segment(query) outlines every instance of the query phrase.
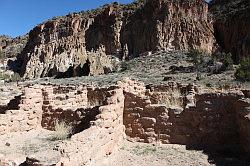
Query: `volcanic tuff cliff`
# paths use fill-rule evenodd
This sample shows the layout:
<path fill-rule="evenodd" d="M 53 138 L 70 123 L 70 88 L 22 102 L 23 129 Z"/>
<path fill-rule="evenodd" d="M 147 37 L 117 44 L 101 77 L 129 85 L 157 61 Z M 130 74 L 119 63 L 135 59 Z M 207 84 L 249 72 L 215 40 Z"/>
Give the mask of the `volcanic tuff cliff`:
<path fill-rule="evenodd" d="M 99 9 L 80 13 L 70 14 L 66 16 L 53 19 L 39 25 L 29 32 L 29 40 L 22 53 L 17 57 L 20 68 L 19 73 L 26 78 L 33 78 L 49 76 L 66 77 L 102 74 L 113 70 L 114 59 L 108 55 L 113 55 L 121 59 L 128 59 L 136 57 L 143 53 L 150 51 L 165 50 L 187 50 L 191 48 L 197 48 L 206 50 L 211 52 L 215 43 L 212 25 L 207 18 L 208 10 L 207 4 L 202 0 L 195 0 L 191 1 L 181 0 L 180 1 L 172 0 L 167 1 L 161 0 L 150 0 L 145 2 L 137 1 L 128 5 L 122 5 L 115 3 L 103 7 Z"/>
<path fill-rule="evenodd" d="M 9 58 L 12 57 L 16 57 L 18 53 L 19 54 L 22 51 L 26 44 L 28 39 L 28 35 L 23 35 L 25 36 L 21 36 L 14 38 L 12 38 L 8 36 L 0 36 L 0 51 L 2 51 L 4 55 L 4 56 Z"/>
<path fill-rule="evenodd" d="M 213 14 L 214 20 L 214 26 L 215 36 L 218 43 L 223 50 L 227 52 L 231 52 L 235 61 L 237 62 L 241 59 L 246 57 L 250 57 L 250 4 L 250 0 L 212 0 L 209 11 Z"/>

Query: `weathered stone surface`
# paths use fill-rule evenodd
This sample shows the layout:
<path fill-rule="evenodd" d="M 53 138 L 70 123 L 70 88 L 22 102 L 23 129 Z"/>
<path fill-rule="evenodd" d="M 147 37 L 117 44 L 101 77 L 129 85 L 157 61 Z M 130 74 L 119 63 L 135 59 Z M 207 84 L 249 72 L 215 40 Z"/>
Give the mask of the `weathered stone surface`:
<path fill-rule="evenodd" d="M 222 50 L 227 52 L 231 52 L 233 55 L 233 59 L 237 62 L 244 58 L 250 57 L 250 21 L 249 23 L 250 17 L 250 2 L 247 0 L 237 0 L 239 1 L 231 0 L 212 0 L 209 11 L 213 14 L 214 30 L 215 36 L 218 43 Z"/>
<path fill-rule="evenodd" d="M 127 46 L 128 50 L 128 55 L 123 55 L 128 58 L 136 57 L 140 54 L 150 51 L 163 50 L 186 50 L 196 48 L 205 50 L 211 52 L 213 48 L 214 41 L 213 34 L 213 29 L 207 18 L 207 11 L 208 9 L 207 4 L 200 0 L 196 1 L 178 1 L 150 0 L 140 9 L 137 10 L 134 14 L 130 16 L 128 22 L 124 27 L 121 36 L 123 41 L 122 44 L 123 51 Z"/>
<path fill-rule="evenodd" d="M 119 81 L 117 86 L 105 87 L 101 87 L 78 85 L 70 85 L 66 86 L 60 85 L 30 85 L 23 88 L 23 92 L 15 109 L 7 109 L 4 113 L 0 114 L 0 134 L 22 131 L 28 131 L 42 127 L 50 130 L 54 130 L 56 121 L 63 121 L 73 127 L 73 134 L 70 140 L 64 142 L 57 148 L 61 155 L 51 159 L 52 164 L 71 166 L 69 165 L 89 165 L 113 153 L 124 139 L 126 134 L 128 140 L 150 143 L 154 143 L 196 145 L 240 145 L 248 154 L 250 150 L 249 144 L 250 104 L 249 98 L 247 95 L 249 90 L 233 89 L 224 90 L 212 89 L 201 89 L 193 85 L 183 85 L 171 82 L 165 85 L 152 85 L 146 86 L 142 83 L 127 79 L 122 80 L 124 81 Z M 26 162 L 31 165 L 44 163 L 48 165 L 51 164 L 45 162 L 47 153 L 40 153 L 42 154 L 28 157 Z M 0 156 L 0 163 L 12 162 Z"/>
<path fill-rule="evenodd" d="M 148 52 L 148 56 L 151 51 L 164 50 L 187 50 L 193 48 L 198 48 L 211 52 L 215 41 L 213 35 L 213 30 L 212 25 L 207 18 L 208 5 L 202 0 L 187 2 L 184 0 L 178 1 L 150 0 L 145 3 L 141 2 L 136 2 L 129 5 L 120 5 L 115 3 L 94 11 L 69 15 L 53 19 L 39 25 L 29 32 L 29 40 L 24 50 L 18 58 L 17 62 L 20 66 L 20 74 L 27 78 L 33 78 L 49 76 L 65 77 L 89 75 L 103 74 L 112 71 L 114 67 L 115 60 L 107 55 L 113 55 L 120 59 L 133 58 L 138 56 L 143 53 Z"/>
<path fill-rule="evenodd" d="M 28 35 L 23 35 L 25 36 L 21 36 L 14 38 L 13 38 L 6 36 L 0 36 L 0 51 L 2 51 L 5 57 L 8 58 L 15 57 L 22 51 L 26 44 L 28 39 Z"/>
<path fill-rule="evenodd" d="M 125 131 L 129 140 L 144 142 L 155 142 L 194 145 L 212 146 L 217 145 L 236 145 L 240 144 L 242 148 L 249 152 L 249 147 L 245 145 L 249 143 L 249 113 L 248 109 L 250 105 L 249 99 L 245 99 L 246 96 L 239 90 L 232 90 L 227 92 L 223 91 L 215 91 L 211 90 L 202 92 L 192 85 L 185 86 L 177 84 L 170 84 L 169 85 L 155 86 L 147 87 L 148 91 L 130 92 L 125 93 L 124 122 L 123 122 L 126 127 Z M 143 102 L 147 97 L 152 101 L 148 103 Z"/>

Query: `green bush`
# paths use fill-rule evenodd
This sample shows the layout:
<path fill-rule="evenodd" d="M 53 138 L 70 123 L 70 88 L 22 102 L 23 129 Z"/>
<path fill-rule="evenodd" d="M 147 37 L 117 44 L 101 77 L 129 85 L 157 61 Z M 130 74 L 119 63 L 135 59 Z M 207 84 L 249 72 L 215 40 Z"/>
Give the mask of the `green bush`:
<path fill-rule="evenodd" d="M 232 53 L 231 55 L 231 53 L 225 54 L 227 53 L 221 53 L 219 61 L 223 63 L 222 71 L 223 69 L 224 71 L 232 69 L 233 65 Z"/>
<path fill-rule="evenodd" d="M 5 57 L 4 52 L 0 50 L 0 61 L 4 59 L 5 59 Z"/>
<path fill-rule="evenodd" d="M 248 81 L 250 81 L 250 58 L 244 60 L 242 60 L 239 67 L 236 71 L 235 75 L 236 79 L 243 82 Z"/>
<path fill-rule="evenodd" d="M 19 74 L 17 73 L 12 74 L 14 75 L 10 75 L 3 72 L 0 72 L 0 80 L 3 80 L 9 82 L 17 82 L 21 80 L 21 78 Z"/>
<path fill-rule="evenodd" d="M 15 73 L 11 76 L 10 81 L 12 82 L 16 82 L 21 80 L 21 78 L 19 74 L 17 73 Z"/>
<path fill-rule="evenodd" d="M 5 80 L 5 81 L 10 79 L 10 76 L 2 72 L 0 72 L 0 80 Z"/>
<path fill-rule="evenodd" d="M 187 56 L 192 59 L 190 60 L 196 65 L 200 64 L 202 60 L 202 57 L 204 53 L 202 50 L 194 49 L 193 49 L 191 50 L 187 53 Z"/>

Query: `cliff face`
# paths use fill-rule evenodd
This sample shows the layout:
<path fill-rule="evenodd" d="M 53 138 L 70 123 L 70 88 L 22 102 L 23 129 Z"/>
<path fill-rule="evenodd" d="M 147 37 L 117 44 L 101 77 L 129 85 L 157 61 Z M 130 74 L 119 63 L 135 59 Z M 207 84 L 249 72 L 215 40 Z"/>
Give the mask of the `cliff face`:
<path fill-rule="evenodd" d="M 4 55 L 4 56 L 9 58 L 12 57 L 16 57 L 18 53 L 19 54 L 22 51 L 28 39 L 28 37 L 26 34 L 25 36 L 21 36 L 19 37 L 13 38 L 6 36 L 0 36 L 0 51 L 2 51 Z"/>
<path fill-rule="evenodd" d="M 146 2 L 139 1 L 128 5 L 120 5 L 115 3 L 93 11 L 82 13 L 74 14 L 50 20 L 35 27 L 29 34 L 29 40 L 25 48 L 17 60 L 20 66 L 20 74 L 27 78 L 33 78 L 49 76 L 55 76 L 62 77 L 103 74 L 112 70 L 113 60 L 109 55 L 114 55 L 121 59 L 127 59 L 139 56 L 140 54 L 148 51 L 165 50 L 186 50 L 192 48 L 200 48 L 211 52 L 214 41 L 212 26 L 207 19 L 207 4 L 200 0 L 189 2 L 183 0 L 177 1 L 150 0 Z"/>
<path fill-rule="evenodd" d="M 212 50 L 214 40 L 213 39 L 213 32 L 212 27 L 207 18 L 207 4 L 200 0 L 190 1 L 173 1 L 151 0 L 146 3 L 144 7 L 137 10 L 134 14 L 130 16 L 128 23 L 124 27 L 122 33 L 122 46 L 128 46 L 128 56 L 134 57 L 141 53 L 146 51 L 165 50 L 186 50 L 192 48 L 197 48 L 205 50 L 211 52 Z"/>
<path fill-rule="evenodd" d="M 221 0 L 215 0 L 211 2 L 210 11 L 213 15 L 214 19 L 214 26 L 215 36 L 219 45 L 223 50 L 227 52 L 231 52 L 235 61 L 237 62 L 242 59 L 250 56 L 250 21 L 249 23 L 250 17 L 250 4 L 249 0 L 227 0 L 229 1 Z"/>

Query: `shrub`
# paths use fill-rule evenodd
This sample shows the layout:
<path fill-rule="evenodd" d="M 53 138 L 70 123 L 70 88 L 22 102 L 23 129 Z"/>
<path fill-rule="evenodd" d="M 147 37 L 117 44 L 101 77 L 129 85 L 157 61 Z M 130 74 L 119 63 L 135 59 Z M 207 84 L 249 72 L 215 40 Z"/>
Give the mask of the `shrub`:
<path fill-rule="evenodd" d="M 10 79 L 10 76 L 4 73 L 5 72 L 0 72 L 0 80 L 5 80 L 5 81 Z"/>
<path fill-rule="evenodd" d="M 224 56 L 223 64 L 226 68 L 227 69 L 231 69 L 233 65 L 233 63 L 232 54 L 230 53 L 228 54 L 226 54 L 225 58 Z"/>
<path fill-rule="evenodd" d="M 232 69 L 233 65 L 232 54 L 230 53 L 224 53 L 224 52 L 220 54 L 219 57 L 218 56 L 220 62 L 222 62 L 223 66 L 222 67 L 223 72 L 224 71 Z"/>
<path fill-rule="evenodd" d="M 200 64 L 202 59 L 203 51 L 201 50 L 195 49 L 191 49 L 193 50 L 190 50 L 187 54 L 190 59 L 191 57 L 191 61 L 196 65 Z"/>
<path fill-rule="evenodd" d="M 21 80 L 21 78 L 19 74 L 18 73 L 14 73 L 10 78 L 11 83 L 12 82 L 16 82 Z"/>
<path fill-rule="evenodd" d="M 64 122 L 60 122 L 56 121 L 55 128 L 55 130 L 51 137 L 51 140 L 64 140 L 68 138 L 69 138 L 72 133 L 72 127 L 68 125 Z"/>
<path fill-rule="evenodd" d="M 0 52 L 0 61 L 3 61 L 5 59 L 5 55 L 3 51 L 1 49 Z"/>
<path fill-rule="evenodd" d="M 235 75 L 236 79 L 243 82 L 248 81 L 250 81 L 250 58 L 244 60 L 242 60 L 239 67 L 236 71 Z"/>
<path fill-rule="evenodd" d="M 202 79 L 202 75 L 201 72 L 207 72 L 209 63 L 210 63 L 210 59 L 211 59 L 207 54 L 207 53 L 201 50 L 195 49 L 191 50 L 187 53 L 187 55 L 188 57 L 192 59 L 191 60 L 194 64 L 195 69 L 196 67 L 196 74 L 197 74 L 196 78 L 197 80 L 201 80 Z"/>

